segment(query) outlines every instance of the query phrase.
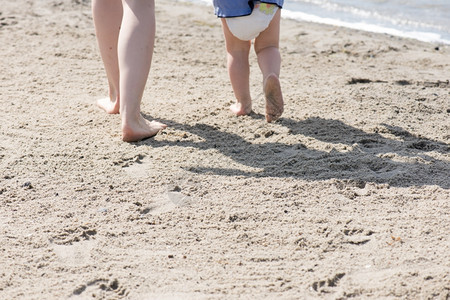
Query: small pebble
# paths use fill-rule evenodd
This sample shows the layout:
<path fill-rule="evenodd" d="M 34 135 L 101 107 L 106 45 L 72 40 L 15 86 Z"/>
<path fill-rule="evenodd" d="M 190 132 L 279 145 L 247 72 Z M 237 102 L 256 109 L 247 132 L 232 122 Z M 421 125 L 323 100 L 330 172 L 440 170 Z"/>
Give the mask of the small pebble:
<path fill-rule="evenodd" d="M 33 189 L 33 187 L 31 183 L 31 182 L 28 181 L 26 182 L 22 185 L 23 188 L 28 189 Z"/>

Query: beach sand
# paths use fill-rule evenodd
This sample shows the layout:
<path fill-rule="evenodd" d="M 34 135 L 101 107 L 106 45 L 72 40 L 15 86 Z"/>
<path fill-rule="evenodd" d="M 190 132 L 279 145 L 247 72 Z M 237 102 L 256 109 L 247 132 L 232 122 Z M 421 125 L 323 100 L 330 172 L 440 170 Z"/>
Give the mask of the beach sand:
<path fill-rule="evenodd" d="M 389 36 L 283 19 L 281 40 L 282 66 L 281 81 L 286 107 L 280 122 L 265 123 L 262 81 L 255 55 L 251 54 L 251 91 L 254 98 L 254 114 L 235 118 L 227 108 L 234 100 L 227 73 L 225 49 L 220 24 L 210 7 L 167 1 L 157 1 L 157 34 L 153 64 L 141 107 L 145 116 L 170 125 L 154 138 L 136 143 L 121 142 L 119 115 L 107 115 L 94 104 L 107 93 L 106 79 L 94 35 L 89 0 L 19 0 L 5 1 L 0 9 L 0 107 L 0 299 L 233 299 L 238 298 L 325 299 L 449 299 L 450 290 L 450 47 Z"/>

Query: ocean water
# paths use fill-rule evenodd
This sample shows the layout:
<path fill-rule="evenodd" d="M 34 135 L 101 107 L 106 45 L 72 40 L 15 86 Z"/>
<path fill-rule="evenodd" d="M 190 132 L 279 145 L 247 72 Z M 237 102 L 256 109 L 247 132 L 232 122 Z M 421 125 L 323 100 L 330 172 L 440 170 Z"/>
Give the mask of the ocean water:
<path fill-rule="evenodd" d="M 373 32 L 390 34 L 392 35 L 411 38 L 423 41 L 441 44 L 450 44 L 450 0 L 286 0 L 282 12 L 282 17 L 351 28 Z M 212 5 L 212 0 L 184 0 L 187 1 Z"/>

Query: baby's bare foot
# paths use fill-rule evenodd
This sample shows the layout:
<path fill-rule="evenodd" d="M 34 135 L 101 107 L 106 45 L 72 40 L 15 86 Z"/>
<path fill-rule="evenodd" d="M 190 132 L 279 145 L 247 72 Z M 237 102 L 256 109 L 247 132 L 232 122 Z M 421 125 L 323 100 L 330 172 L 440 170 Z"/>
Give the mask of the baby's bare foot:
<path fill-rule="evenodd" d="M 251 103 L 248 105 L 244 105 L 241 103 L 237 102 L 237 103 L 231 105 L 230 108 L 231 111 L 238 116 L 246 115 L 250 114 L 252 110 Z"/>
<path fill-rule="evenodd" d="M 266 119 L 269 123 L 278 119 L 282 115 L 284 108 L 283 109 L 284 104 L 283 99 L 280 83 L 278 78 L 275 74 L 271 74 L 265 79 L 264 86 L 264 91 L 266 102 Z"/>
<path fill-rule="evenodd" d="M 168 126 L 164 124 L 156 121 L 149 121 L 145 119 L 140 115 L 138 120 L 123 122 L 122 127 L 122 137 L 123 141 L 128 142 L 134 142 L 138 141 L 155 136 L 159 132 Z"/>
<path fill-rule="evenodd" d="M 98 106 L 109 114 L 118 114 L 120 109 L 120 106 L 119 101 L 111 101 L 110 98 L 105 98 L 97 100 L 97 106 Z"/>

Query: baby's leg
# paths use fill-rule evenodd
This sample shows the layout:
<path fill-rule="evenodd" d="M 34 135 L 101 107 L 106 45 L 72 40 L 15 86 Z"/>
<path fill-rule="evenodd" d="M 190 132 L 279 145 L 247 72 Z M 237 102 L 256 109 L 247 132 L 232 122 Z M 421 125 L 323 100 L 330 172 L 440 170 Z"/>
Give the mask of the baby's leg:
<path fill-rule="evenodd" d="M 223 28 L 226 44 L 227 54 L 228 70 L 231 83 L 237 102 L 230 106 L 231 111 L 237 115 L 246 115 L 250 113 L 252 109 L 251 96 L 250 97 L 249 78 L 250 73 L 249 64 L 249 54 L 251 43 L 250 41 L 243 41 L 238 39 L 230 32 L 225 19 L 222 19 Z"/>
<path fill-rule="evenodd" d="M 268 123 L 276 120 L 282 115 L 284 105 L 279 78 L 281 62 L 281 58 L 279 50 L 280 11 L 278 10 L 272 20 L 268 28 L 259 35 L 255 40 L 255 51 L 257 55 L 259 65 L 263 75 L 263 85 L 266 101 L 266 119 Z"/>
<path fill-rule="evenodd" d="M 140 111 L 141 101 L 149 72 L 153 53 L 155 33 L 155 25 L 154 0 L 140 1 L 142 0 L 123 0 L 124 13 L 122 26 L 119 37 L 119 46 L 118 51 L 120 74 L 120 90 L 121 94 L 120 99 L 120 112 L 122 120 L 122 136 L 124 141 L 136 141 L 156 135 L 161 130 L 167 126 L 156 121 L 150 122 L 143 118 Z"/>
<path fill-rule="evenodd" d="M 103 109 L 108 113 L 114 114 L 119 113 L 120 102 L 119 83 L 119 76 L 118 53 L 117 55 L 119 33 L 122 20 L 123 9 L 121 0 L 92 0 L 92 7 L 93 17 L 96 33 L 96 35 L 101 55 L 105 68 L 109 85 L 109 97 L 97 101 L 98 106 Z"/>

